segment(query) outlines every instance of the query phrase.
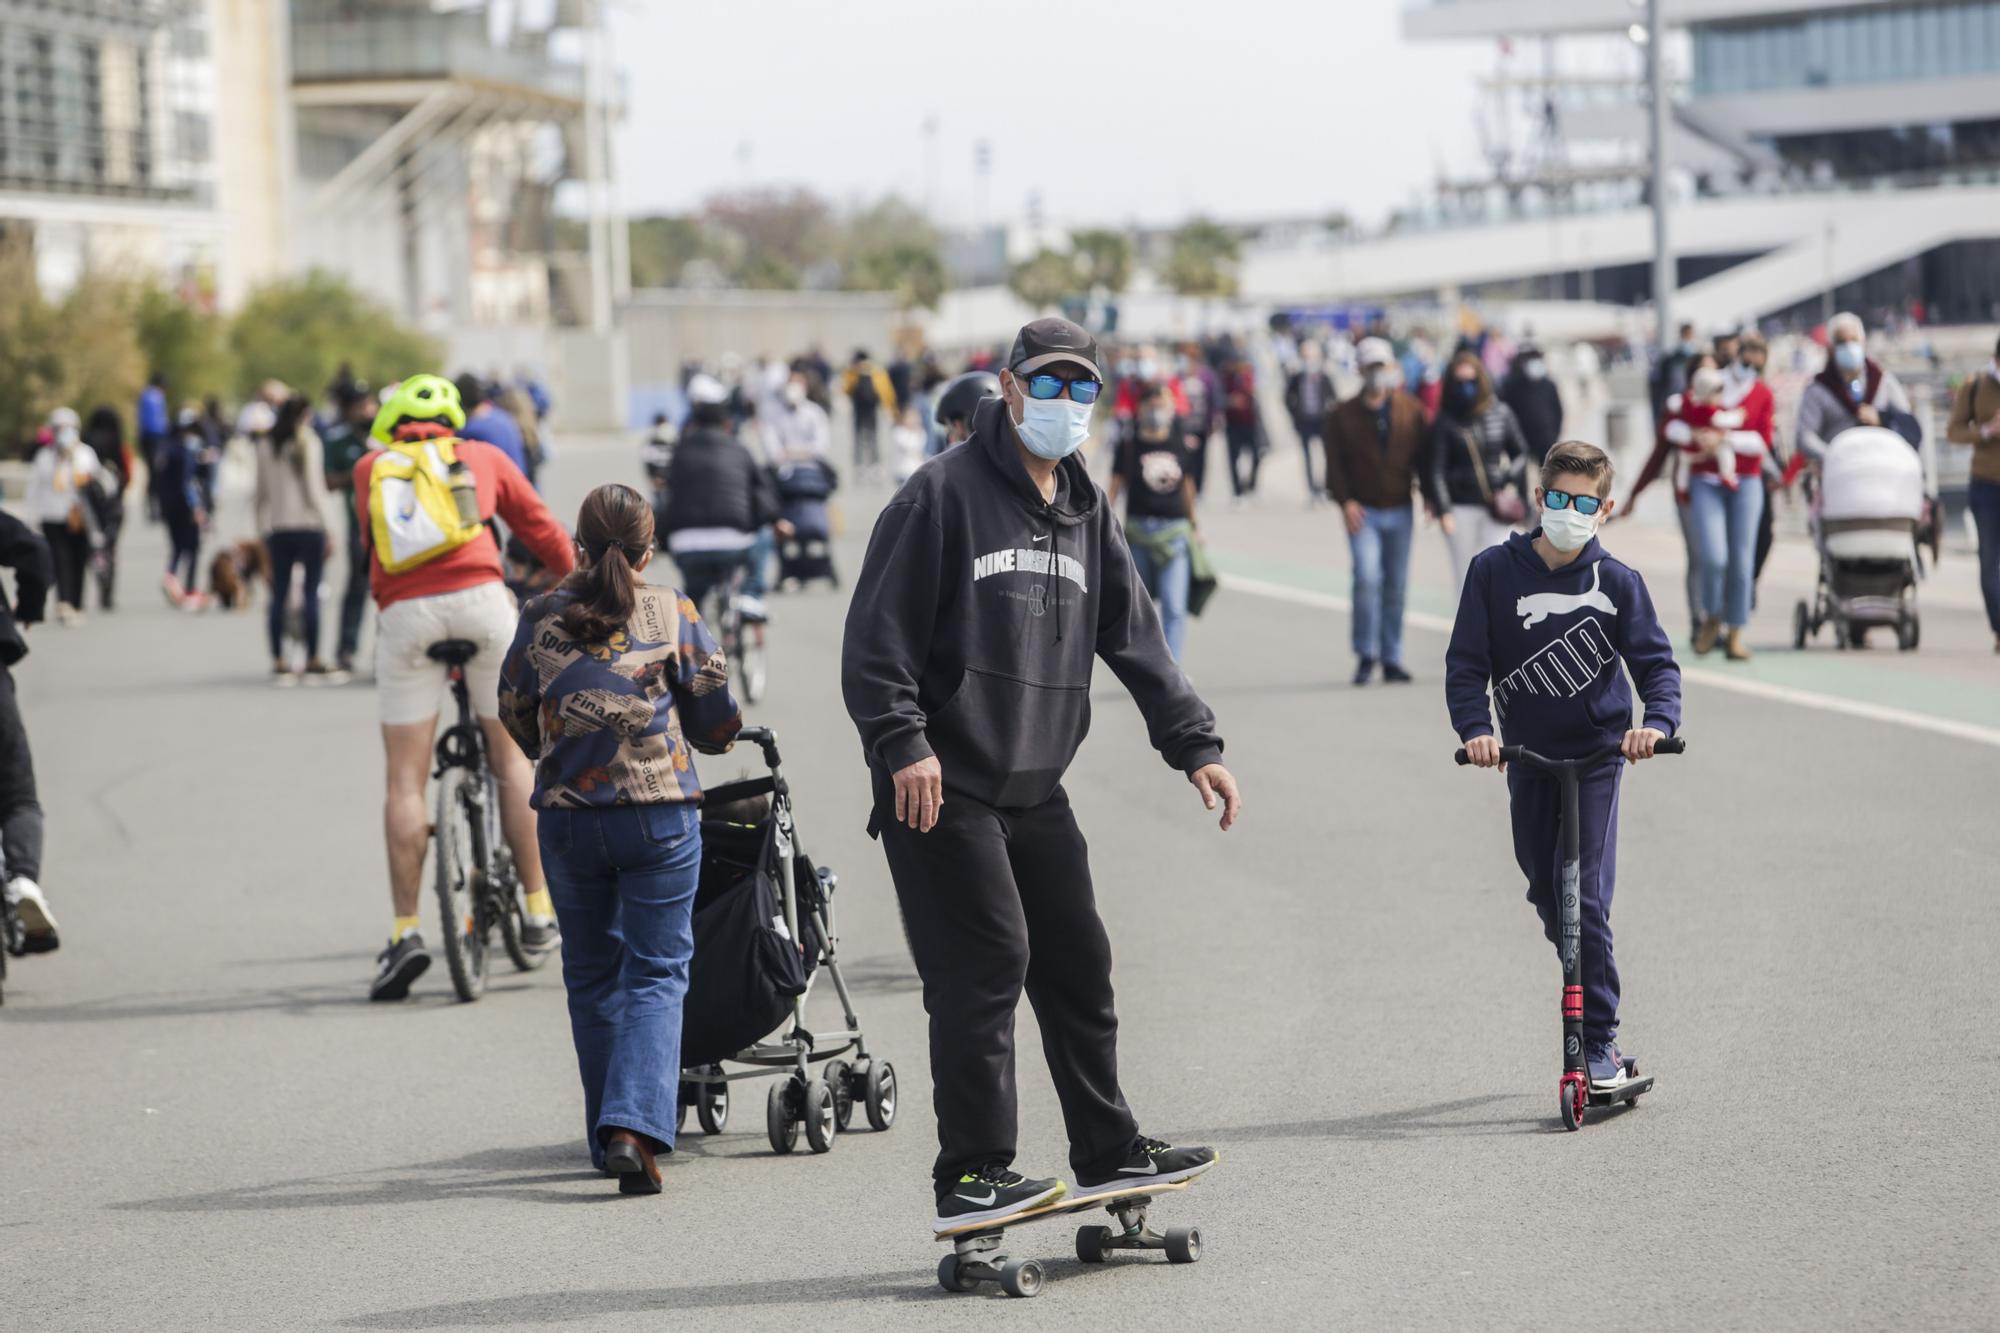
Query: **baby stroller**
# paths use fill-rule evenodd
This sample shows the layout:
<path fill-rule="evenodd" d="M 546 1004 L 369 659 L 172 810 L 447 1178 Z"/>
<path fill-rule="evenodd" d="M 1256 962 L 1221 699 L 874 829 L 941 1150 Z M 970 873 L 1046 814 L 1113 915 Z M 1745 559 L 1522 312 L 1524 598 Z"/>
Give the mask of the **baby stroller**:
<path fill-rule="evenodd" d="M 837 488 L 837 474 L 823 459 L 811 458 L 783 461 L 774 468 L 781 515 L 795 530 L 779 542 L 779 585 L 801 587 L 815 579 L 823 579 L 838 588 L 839 580 L 831 559 L 831 525 L 828 500 Z"/>
<path fill-rule="evenodd" d="M 1819 556 L 1818 582 L 1812 601 L 1799 600 L 1794 612 L 1794 646 L 1802 649 L 1827 621 L 1833 624 L 1836 647 L 1861 647 L 1870 628 L 1889 626 L 1895 629 L 1900 650 L 1917 648 L 1920 628 L 1915 587 L 1921 571 L 1918 541 L 1927 510 L 1923 464 L 1905 436 L 1886 428 L 1862 426 L 1843 431 L 1828 442 L 1812 525 Z"/>
<path fill-rule="evenodd" d="M 730 1083 L 751 1078 L 774 1078 L 766 1103 L 766 1126 L 771 1148 L 782 1155 L 795 1149 L 802 1126 L 812 1152 L 828 1152 L 859 1101 L 873 1130 L 886 1131 L 894 1124 L 897 1100 L 894 1066 L 870 1055 L 836 957 L 832 900 L 838 878 L 828 869 L 816 866 L 796 842 L 792 806 L 772 731 L 746 726 L 737 739 L 760 746 L 770 775 L 718 785 L 704 795 L 702 862 L 693 920 L 695 946 L 684 1010 L 680 1115 L 692 1104 L 704 1133 L 721 1133 L 730 1115 Z M 844 1028 L 814 1032 L 804 1025 L 806 1003 L 816 974 L 829 977 L 842 1005 Z"/>

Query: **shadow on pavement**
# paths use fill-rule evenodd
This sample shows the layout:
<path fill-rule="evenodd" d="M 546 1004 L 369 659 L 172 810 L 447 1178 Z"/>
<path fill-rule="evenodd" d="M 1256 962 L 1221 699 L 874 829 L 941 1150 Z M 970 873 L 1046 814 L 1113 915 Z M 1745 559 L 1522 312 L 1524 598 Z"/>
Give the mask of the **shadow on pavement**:
<path fill-rule="evenodd" d="M 748 1282 L 631 1289 L 554 1291 L 499 1298 L 445 1303 L 350 1317 L 339 1322 L 348 1327 L 400 1330 L 576 1322 L 608 1316 L 653 1314 L 672 1320 L 676 1313 L 692 1309 L 722 1309 L 747 1306 L 817 1306 L 832 1302 L 895 1299 L 910 1301 L 969 1299 L 944 1292 L 918 1270 L 792 1278 Z"/>
<path fill-rule="evenodd" d="M 850 992 L 856 995 L 885 995 L 921 992 L 922 984 L 907 955 L 880 955 L 851 959 L 842 954 L 839 963 Z"/>
<path fill-rule="evenodd" d="M 111 1204 L 113 1210 L 173 1213 L 220 1213 L 435 1202 L 483 1197 L 539 1203 L 565 1204 L 616 1201 L 620 1198 L 612 1181 L 588 1166 L 582 1144 L 575 1140 L 540 1147 L 486 1149 L 453 1158 L 408 1166 L 294 1179 L 209 1192 Z M 550 1186 L 575 1186 L 559 1190 Z"/>
<path fill-rule="evenodd" d="M 1497 1118 L 1459 1118 L 1459 1114 L 1498 1103 L 1520 1101 L 1520 1094 L 1487 1094 L 1404 1110 L 1333 1119 L 1180 1130 L 1175 1133 L 1176 1141 L 1228 1143 L 1288 1139 L 1337 1139 L 1370 1142 L 1382 1142 L 1451 1136 L 1546 1132 L 1554 1121 L 1554 1114 Z"/>
<path fill-rule="evenodd" d="M 274 1011 L 304 1016 L 323 1009 L 377 1009 L 402 1012 L 413 1009 L 439 1011 L 460 1007 L 450 990 L 423 993 L 399 1002 L 375 1004 L 368 998 L 365 977 L 359 980 L 275 988 L 254 988 L 196 993 L 165 993 L 107 997 L 52 1006 L 7 1006 L 8 1021 L 20 1023 L 74 1023 L 171 1017 L 193 1017 Z M 530 982 L 507 985 L 488 984 L 486 994 L 492 996 L 533 989 Z"/>

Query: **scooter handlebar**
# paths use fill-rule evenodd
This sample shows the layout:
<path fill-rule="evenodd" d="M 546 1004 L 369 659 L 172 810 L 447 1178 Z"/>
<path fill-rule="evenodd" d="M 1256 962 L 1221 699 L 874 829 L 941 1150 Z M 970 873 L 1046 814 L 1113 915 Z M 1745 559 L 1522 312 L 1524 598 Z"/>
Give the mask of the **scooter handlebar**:
<path fill-rule="evenodd" d="M 1505 763 L 1526 762 L 1533 766 L 1547 768 L 1563 766 L 1584 766 L 1617 756 L 1621 751 L 1616 747 L 1607 748 L 1594 754 L 1571 760 L 1549 760 L 1520 745 L 1505 745 L 1500 748 L 1500 759 Z M 1669 737 L 1656 742 L 1654 755 L 1683 754 L 1686 748 L 1685 738 Z M 1461 746 L 1455 753 L 1455 762 L 1462 767 L 1471 763 L 1467 750 Z"/>

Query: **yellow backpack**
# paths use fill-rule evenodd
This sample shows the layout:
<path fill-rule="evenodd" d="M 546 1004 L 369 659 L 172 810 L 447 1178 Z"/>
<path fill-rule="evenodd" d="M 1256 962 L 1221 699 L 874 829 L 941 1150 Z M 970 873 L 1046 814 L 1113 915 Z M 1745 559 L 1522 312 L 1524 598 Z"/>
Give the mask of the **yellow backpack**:
<path fill-rule="evenodd" d="M 369 526 L 374 552 L 384 571 L 393 575 L 412 569 L 478 539 L 486 529 L 479 519 L 476 485 L 470 469 L 456 456 L 457 441 L 449 436 L 389 443 L 372 467 L 369 489 Z"/>

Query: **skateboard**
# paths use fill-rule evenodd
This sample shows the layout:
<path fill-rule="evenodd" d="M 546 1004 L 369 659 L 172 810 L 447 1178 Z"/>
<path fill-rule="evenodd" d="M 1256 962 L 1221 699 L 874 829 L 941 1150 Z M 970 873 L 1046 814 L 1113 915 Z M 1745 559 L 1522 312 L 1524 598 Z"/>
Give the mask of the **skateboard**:
<path fill-rule="evenodd" d="M 1034 1258 L 1013 1259 L 1004 1252 L 1004 1232 L 1010 1227 L 1102 1208 L 1114 1218 L 1116 1226 L 1086 1225 L 1076 1231 L 1076 1254 L 1083 1263 L 1102 1263 L 1113 1250 L 1164 1250 L 1170 1263 L 1195 1263 L 1201 1254 L 1201 1238 L 1198 1228 L 1183 1227 L 1156 1234 L 1147 1224 L 1147 1212 L 1155 1196 L 1183 1191 L 1201 1178 L 1197 1176 L 1174 1183 L 1142 1185 L 1083 1198 L 1062 1197 L 999 1223 L 981 1221 L 934 1234 L 936 1240 L 953 1242 L 955 1249 L 938 1263 L 938 1283 L 949 1292 L 971 1292 L 982 1282 L 996 1283 L 1008 1296 L 1026 1298 L 1038 1295 L 1046 1278 L 1042 1263 Z"/>

